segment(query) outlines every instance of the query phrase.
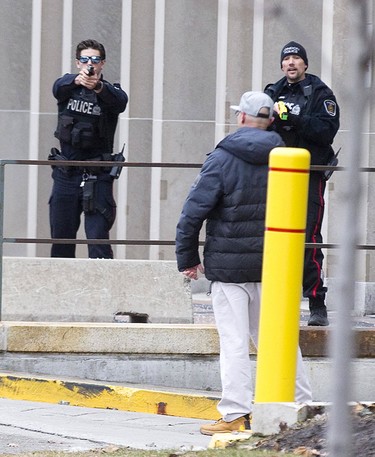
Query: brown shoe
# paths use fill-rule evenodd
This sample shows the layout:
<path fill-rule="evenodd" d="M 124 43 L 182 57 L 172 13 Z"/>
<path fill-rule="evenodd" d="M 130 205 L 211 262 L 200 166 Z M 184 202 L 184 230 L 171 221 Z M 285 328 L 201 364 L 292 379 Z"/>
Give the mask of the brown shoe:
<path fill-rule="evenodd" d="M 216 422 L 212 424 L 206 424 L 201 426 L 200 429 L 201 434 L 208 435 L 213 435 L 216 433 L 229 433 L 235 431 L 242 431 L 251 429 L 250 422 L 250 417 L 248 414 L 229 422 L 225 422 L 222 418 Z"/>

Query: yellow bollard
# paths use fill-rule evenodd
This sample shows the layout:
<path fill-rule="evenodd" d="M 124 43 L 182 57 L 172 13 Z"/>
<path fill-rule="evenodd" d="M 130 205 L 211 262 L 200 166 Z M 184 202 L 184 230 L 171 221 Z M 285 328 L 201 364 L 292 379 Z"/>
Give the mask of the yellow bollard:
<path fill-rule="evenodd" d="M 296 366 L 299 335 L 299 323 L 303 268 L 310 158 L 310 154 L 307 150 L 299 148 L 276 148 L 271 151 L 269 165 L 269 169 L 262 278 L 262 289 L 258 347 L 255 402 L 293 402 L 295 395 Z"/>

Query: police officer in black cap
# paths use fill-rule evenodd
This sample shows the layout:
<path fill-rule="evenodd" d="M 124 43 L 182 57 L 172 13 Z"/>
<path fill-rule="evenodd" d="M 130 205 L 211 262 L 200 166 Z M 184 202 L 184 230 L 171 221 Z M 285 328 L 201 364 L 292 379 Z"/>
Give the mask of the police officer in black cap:
<path fill-rule="evenodd" d="M 274 101 L 275 122 L 271 125 L 281 136 L 288 147 L 306 148 L 311 154 L 311 165 L 327 165 L 334 155 L 332 144 L 339 127 L 339 108 L 335 97 L 331 89 L 317 76 L 306 73 L 308 66 L 308 60 L 305 48 L 295 41 L 291 41 L 282 48 L 280 62 L 284 77 L 275 83 L 266 86 L 265 91 Z M 325 326 L 329 325 L 325 300 L 326 288 L 323 283 L 322 274 L 323 253 L 319 247 L 305 250 L 303 289 L 304 297 L 309 298 L 310 317 L 307 325 Z M 324 173 L 313 171 L 310 175 L 306 238 L 306 243 L 322 243 L 321 229 L 324 210 L 324 195 L 326 180 Z"/>
<path fill-rule="evenodd" d="M 58 123 L 55 135 L 60 141 L 61 152 L 54 148 L 49 159 L 88 161 L 87 167 L 73 167 L 53 166 L 53 188 L 49 203 L 50 207 L 50 216 L 51 238 L 75 239 L 80 225 L 81 213 L 85 214 L 85 232 L 88 239 L 109 239 L 109 232 L 114 222 L 116 214 L 116 204 L 113 197 L 113 182 L 114 178 L 111 167 L 89 167 L 89 161 L 112 160 L 114 136 L 119 114 L 126 109 L 128 97 L 118 84 L 111 84 L 103 78 L 102 73 L 106 57 L 104 46 L 95 40 L 88 39 L 79 43 L 76 49 L 76 64 L 79 74 L 65 74 L 54 83 L 53 92 L 58 104 Z M 110 244 L 88 244 L 89 258 L 114 258 Z M 75 257 L 75 244 L 60 244 L 54 243 L 51 250 L 51 257 Z"/>

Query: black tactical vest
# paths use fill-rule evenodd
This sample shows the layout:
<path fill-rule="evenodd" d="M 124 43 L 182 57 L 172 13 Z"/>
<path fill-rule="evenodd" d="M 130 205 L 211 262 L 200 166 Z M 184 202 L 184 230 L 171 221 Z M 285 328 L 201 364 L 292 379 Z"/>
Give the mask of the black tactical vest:
<path fill-rule="evenodd" d="M 62 142 L 70 144 L 74 149 L 85 150 L 104 146 L 105 142 L 104 114 L 101 106 L 100 106 L 95 92 L 81 87 L 73 91 L 71 96 L 64 104 L 62 109 L 58 115 L 58 124 L 54 135 Z"/>

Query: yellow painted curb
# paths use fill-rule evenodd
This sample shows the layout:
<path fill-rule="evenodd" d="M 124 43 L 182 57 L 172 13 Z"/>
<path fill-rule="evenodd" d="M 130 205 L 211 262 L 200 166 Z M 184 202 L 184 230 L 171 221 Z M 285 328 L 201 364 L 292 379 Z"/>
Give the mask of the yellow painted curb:
<path fill-rule="evenodd" d="M 0 397 L 11 399 L 55 403 L 66 402 L 71 405 L 98 408 L 123 410 L 127 411 L 167 415 L 212 420 L 217 420 L 218 416 L 217 407 L 218 399 L 195 394 L 186 394 L 160 391 L 91 382 L 69 381 L 4 374 L 0 373 Z"/>

